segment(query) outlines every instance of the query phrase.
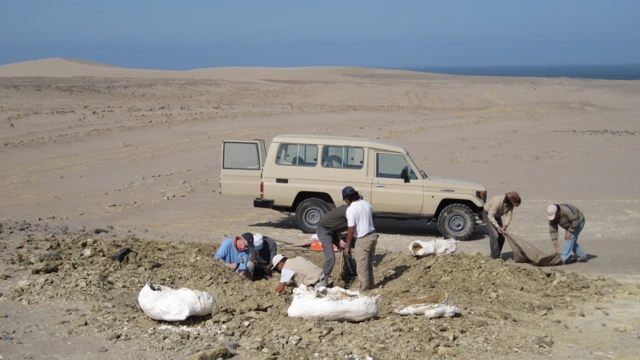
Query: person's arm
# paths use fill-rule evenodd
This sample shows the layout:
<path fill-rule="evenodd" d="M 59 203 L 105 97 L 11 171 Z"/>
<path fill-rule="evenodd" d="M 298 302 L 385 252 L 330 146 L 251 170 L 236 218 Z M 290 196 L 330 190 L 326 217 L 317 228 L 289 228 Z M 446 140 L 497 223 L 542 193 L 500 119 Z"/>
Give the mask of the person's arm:
<path fill-rule="evenodd" d="M 344 256 L 348 256 L 355 231 L 355 226 L 350 226 L 348 229 L 346 243 L 345 242 L 345 247 L 343 251 Z"/>
<path fill-rule="evenodd" d="M 349 207 L 346 212 L 347 224 L 348 227 L 346 243 L 345 247 L 343 251 L 344 256 L 348 256 L 353 238 L 354 236 L 356 223 L 355 222 L 355 214 L 352 208 L 350 207 Z"/>
<path fill-rule="evenodd" d="M 487 210 L 488 216 L 488 218 L 490 222 L 495 228 L 499 230 L 500 229 L 500 225 L 497 222 L 495 215 L 498 209 L 498 206 L 495 205 L 495 202 L 492 202 L 492 204 L 489 210 L 488 212 Z"/>
<path fill-rule="evenodd" d="M 339 248 L 343 248 L 346 247 L 346 242 L 341 239 L 341 235 L 340 231 L 336 231 L 335 230 L 334 235 L 338 241 L 339 245 Z"/>
<path fill-rule="evenodd" d="M 556 251 L 559 251 L 558 236 L 558 225 L 556 221 L 550 221 L 549 224 L 549 229 L 551 240 Z"/>
<path fill-rule="evenodd" d="M 505 220 L 503 223 L 503 231 L 507 231 L 506 230 L 512 220 L 514 208 L 510 208 L 506 215 Z"/>
<path fill-rule="evenodd" d="M 286 269 L 283 268 L 281 272 L 280 282 L 276 289 L 276 293 L 281 293 L 284 289 L 287 283 L 292 279 L 295 274 L 293 271 Z"/>
<path fill-rule="evenodd" d="M 270 252 L 270 259 L 269 263 L 271 263 L 271 261 L 277 254 L 277 246 L 275 242 L 276 241 L 272 241 L 268 243 Z"/>

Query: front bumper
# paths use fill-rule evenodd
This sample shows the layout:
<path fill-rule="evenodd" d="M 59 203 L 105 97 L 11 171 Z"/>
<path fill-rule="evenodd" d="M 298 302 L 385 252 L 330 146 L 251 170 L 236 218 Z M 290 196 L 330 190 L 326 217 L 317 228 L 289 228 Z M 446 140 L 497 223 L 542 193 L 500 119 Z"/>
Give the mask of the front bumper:
<path fill-rule="evenodd" d="M 254 200 L 254 207 L 257 208 L 266 208 L 270 209 L 273 208 L 274 204 L 274 200 L 270 200 L 258 198 L 257 198 L 255 199 Z"/>

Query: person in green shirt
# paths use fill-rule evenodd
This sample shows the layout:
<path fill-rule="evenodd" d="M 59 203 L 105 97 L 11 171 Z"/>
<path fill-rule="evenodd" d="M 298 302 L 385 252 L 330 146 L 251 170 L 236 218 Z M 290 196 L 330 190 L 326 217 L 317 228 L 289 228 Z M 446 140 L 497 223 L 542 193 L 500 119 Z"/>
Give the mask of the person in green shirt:
<path fill-rule="evenodd" d="M 335 255 L 333 247 L 334 244 L 340 248 L 345 246 L 344 241 L 340 241 L 340 234 L 348 229 L 347 223 L 346 214 L 348 206 L 345 204 L 327 212 L 316 226 L 316 233 L 323 247 L 325 257 L 325 261 L 322 267 L 326 280 L 329 277 L 335 264 Z"/>
<path fill-rule="evenodd" d="M 560 247 L 558 243 L 558 226 L 566 230 L 564 238 L 565 240 L 565 245 L 562 250 L 561 255 L 563 265 L 569 261 L 572 251 L 576 256 L 578 261 L 583 262 L 587 260 L 587 256 L 578 243 L 578 237 L 585 225 L 585 218 L 582 212 L 574 206 L 569 204 L 552 204 L 547 207 L 547 212 L 549 223 L 549 228 L 551 240 L 557 252 L 560 252 Z"/>

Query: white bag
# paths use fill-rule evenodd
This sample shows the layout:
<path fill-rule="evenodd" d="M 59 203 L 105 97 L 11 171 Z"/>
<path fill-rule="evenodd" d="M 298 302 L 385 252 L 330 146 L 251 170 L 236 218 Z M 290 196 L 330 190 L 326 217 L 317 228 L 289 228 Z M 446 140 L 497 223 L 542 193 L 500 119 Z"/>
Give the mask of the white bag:
<path fill-rule="evenodd" d="M 425 311 L 424 315 L 430 319 L 443 317 L 450 318 L 460 313 L 459 308 L 454 305 L 442 305 Z"/>
<path fill-rule="evenodd" d="M 458 245 L 455 239 L 438 239 L 431 241 L 424 241 L 418 240 L 414 241 L 409 245 L 409 249 L 412 254 L 417 257 L 429 256 L 430 255 L 438 255 L 448 253 L 453 253 L 457 251 Z"/>
<path fill-rule="evenodd" d="M 339 321 L 358 322 L 370 319 L 376 316 L 379 312 L 379 296 L 372 297 L 361 295 L 357 292 L 346 290 L 338 287 L 328 288 L 321 288 L 317 290 L 301 285 L 293 291 L 293 299 L 291 304 L 288 309 L 288 317 L 317 318 L 330 321 Z"/>
<path fill-rule="evenodd" d="M 406 300 L 394 309 L 393 312 L 402 315 L 411 315 L 424 314 L 428 310 L 437 308 L 445 306 L 448 304 L 448 294 L 444 293 L 444 300 L 441 295 L 425 297 L 423 298 Z"/>
<path fill-rule="evenodd" d="M 160 285 L 154 286 L 149 280 L 141 290 L 138 296 L 138 302 L 144 313 L 155 320 L 174 321 L 181 321 L 186 319 L 190 316 L 203 316 L 211 313 L 215 304 L 214 298 L 207 293 L 183 288 L 176 290 Z"/>

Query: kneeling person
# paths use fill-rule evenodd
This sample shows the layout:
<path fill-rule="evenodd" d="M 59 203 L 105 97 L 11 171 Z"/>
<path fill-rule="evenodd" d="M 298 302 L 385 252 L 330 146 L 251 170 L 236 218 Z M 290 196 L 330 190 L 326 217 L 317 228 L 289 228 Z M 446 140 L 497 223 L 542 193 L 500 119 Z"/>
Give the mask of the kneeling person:
<path fill-rule="evenodd" d="M 250 233 L 244 233 L 241 237 L 229 238 L 223 241 L 218 250 L 214 256 L 214 261 L 219 261 L 229 268 L 233 270 L 238 274 L 242 276 L 245 276 L 251 279 L 255 265 L 249 261 L 249 247 L 253 245 L 253 235 Z"/>
<path fill-rule="evenodd" d="M 297 257 L 289 259 L 278 253 L 273 259 L 272 264 L 272 268 L 279 271 L 281 274 L 280 282 L 275 291 L 279 293 L 283 291 L 288 282 L 293 280 L 297 286 L 303 284 L 308 287 L 312 286 L 316 289 L 327 285 L 328 279 L 325 275 L 322 269 L 303 257 Z"/>
<path fill-rule="evenodd" d="M 270 278 L 271 276 L 271 264 L 273 259 L 277 253 L 277 246 L 274 240 L 262 236 L 261 234 L 257 233 L 254 237 L 253 247 L 250 247 L 250 255 L 249 260 L 255 265 L 255 269 L 253 273 L 253 280 L 260 279 L 265 277 Z"/>

